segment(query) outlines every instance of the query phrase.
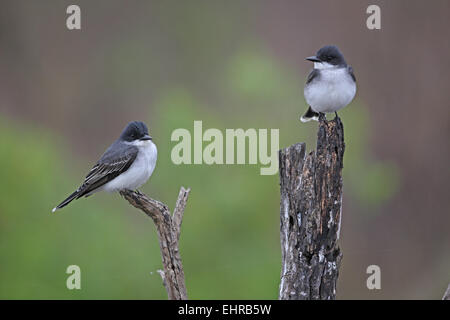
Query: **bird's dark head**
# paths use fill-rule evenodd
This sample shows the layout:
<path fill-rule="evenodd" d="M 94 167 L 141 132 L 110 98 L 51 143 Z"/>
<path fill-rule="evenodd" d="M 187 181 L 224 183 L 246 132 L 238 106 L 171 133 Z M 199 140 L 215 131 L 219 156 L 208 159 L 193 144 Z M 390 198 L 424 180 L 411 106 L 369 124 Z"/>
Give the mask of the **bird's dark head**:
<path fill-rule="evenodd" d="M 120 139 L 128 142 L 139 141 L 143 141 L 152 140 L 152 137 L 149 135 L 147 126 L 142 122 L 138 121 L 134 121 L 129 123 L 128 124 L 122 133 L 120 137 Z"/>
<path fill-rule="evenodd" d="M 312 61 L 316 63 L 320 63 L 327 64 L 334 66 L 337 66 L 346 65 L 346 63 L 342 54 L 336 46 L 332 45 L 328 45 L 323 47 L 317 51 L 316 55 L 311 57 L 307 57 L 306 60 Z"/>

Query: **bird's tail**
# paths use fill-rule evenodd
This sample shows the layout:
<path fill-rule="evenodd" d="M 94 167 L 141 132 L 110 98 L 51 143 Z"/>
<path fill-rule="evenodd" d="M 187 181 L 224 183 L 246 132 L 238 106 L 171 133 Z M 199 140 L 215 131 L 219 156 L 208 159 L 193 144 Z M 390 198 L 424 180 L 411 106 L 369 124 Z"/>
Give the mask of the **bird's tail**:
<path fill-rule="evenodd" d="M 318 121 L 319 117 L 319 113 L 316 112 L 311 109 L 311 107 L 309 107 L 306 112 L 300 119 L 303 122 L 307 122 L 311 120 L 313 120 Z"/>
<path fill-rule="evenodd" d="M 54 208 L 53 208 L 52 212 L 56 212 L 55 211 L 64 207 L 69 204 L 69 203 L 75 199 L 79 198 L 79 194 L 80 194 L 79 190 L 77 190 L 70 195 L 63 201 L 57 206 Z"/>

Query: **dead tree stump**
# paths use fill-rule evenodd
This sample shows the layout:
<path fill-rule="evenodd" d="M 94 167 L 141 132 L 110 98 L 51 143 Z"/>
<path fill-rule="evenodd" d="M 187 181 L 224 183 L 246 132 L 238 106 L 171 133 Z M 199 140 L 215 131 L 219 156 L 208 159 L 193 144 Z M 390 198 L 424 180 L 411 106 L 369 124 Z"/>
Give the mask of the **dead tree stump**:
<path fill-rule="evenodd" d="M 336 116 L 334 120 L 328 121 L 321 117 L 319 123 L 316 150 L 306 155 L 306 145 L 302 143 L 295 144 L 279 152 L 281 201 L 280 205 L 281 225 L 280 225 L 282 257 L 281 281 L 279 291 L 279 299 L 295 300 L 300 299 L 336 299 L 336 287 L 342 255 L 338 245 L 342 213 L 342 179 L 343 157 L 345 148 L 343 126 L 340 118 Z"/>

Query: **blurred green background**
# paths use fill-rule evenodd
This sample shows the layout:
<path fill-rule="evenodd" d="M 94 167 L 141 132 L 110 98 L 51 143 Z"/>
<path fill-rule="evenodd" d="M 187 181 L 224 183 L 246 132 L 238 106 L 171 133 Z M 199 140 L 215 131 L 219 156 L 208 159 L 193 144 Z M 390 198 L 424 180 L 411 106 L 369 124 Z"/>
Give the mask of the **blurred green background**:
<path fill-rule="evenodd" d="M 367 1 L 186 1 L 3 1 L 0 16 L 0 299 L 166 299 L 166 294 L 156 270 L 162 268 L 159 247 L 152 221 L 115 194 L 99 194 L 75 202 L 53 215 L 50 210 L 80 185 L 86 173 L 130 120 L 145 121 L 158 148 L 158 163 L 152 178 L 140 190 L 173 208 L 180 186 L 192 188 L 184 218 L 180 243 L 188 293 L 190 299 L 277 299 L 281 262 L 279 238 L 279 176 L 260 176 L 260 165 L 174 165 L 170 159 L 172 131 L 180 127 L 193 131 L 193 120 L 203 120 L 203 128 L 280 128 L 280 149 L 297 142 L 306 142 L 309 151 L 315 147 L 316 123 L 301 124 L 297 119 L 306 109 L 302 89 L 311 65 L 303 60 L 325 44 L 337 44 L 355 70 L 358 81 L 358 96 L 340 115 L 345 125 L 344 200 L 341 246 L 344 256 L 338 287 L 338 299 L 440 299 L 450 279 L 450 224 L 448 192 L 449 129 L 448 80 L 450 48 L 446 33 L 450 8 L 448 1 L 434 1 L 433 6 L 421 1 L 378 1 L 382 11 L 382 30 L 370 31 L 365 26 Z M 69 32 L 65 25 L 67 5 L 75 3 L 81 6 L 82 30 Z M 366 268 L 373 263 L 382 267 L 382 289 L 370 291 L 366 286 Z M 67 290 L 65 269 L 73 263 L 81 267 L 81 290 Z"/>

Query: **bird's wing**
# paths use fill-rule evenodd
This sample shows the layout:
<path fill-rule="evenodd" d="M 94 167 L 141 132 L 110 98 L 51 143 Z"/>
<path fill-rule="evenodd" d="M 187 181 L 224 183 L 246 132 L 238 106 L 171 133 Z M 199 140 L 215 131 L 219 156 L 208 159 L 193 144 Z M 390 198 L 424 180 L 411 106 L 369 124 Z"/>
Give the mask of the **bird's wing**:
<path fill-rule="evenodd" d="M 307 78 L 306 84 L 308 84 L 314 80 L 312 79 L 314 79 L 318 78 L 320 74 L 319 70 L 315 69 L 312 69 L 312 70 L 309 74 Z"/>
<path fill-rule="evenodd" d="M 353 72 L 353 68 L 351 66 L 347 66 L 347 69 L 350 75 L 355 82 L 356 82 L 356 78 Z"/>
<path fill-rule="evenodd" d="M 91 192 L 117 177 L 119 175 L 127 170 L 136 158 L 138 151 L 138 147 L 127 145 L 123 143 L 115 143 L 110 147 L 96 164 L 90 171 L 86 177 L 83 183 L 78 190 L 77 198 L 87 195 Z"/>

